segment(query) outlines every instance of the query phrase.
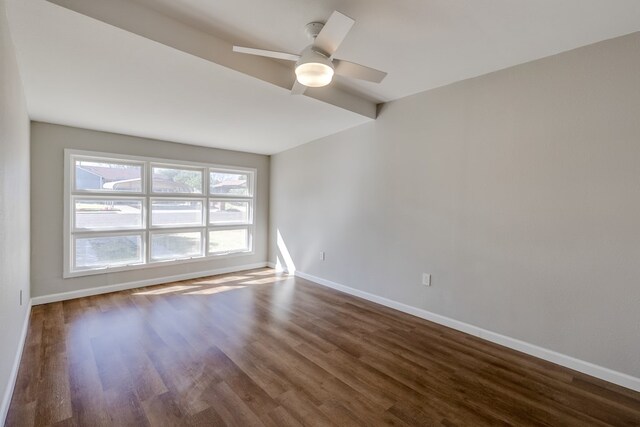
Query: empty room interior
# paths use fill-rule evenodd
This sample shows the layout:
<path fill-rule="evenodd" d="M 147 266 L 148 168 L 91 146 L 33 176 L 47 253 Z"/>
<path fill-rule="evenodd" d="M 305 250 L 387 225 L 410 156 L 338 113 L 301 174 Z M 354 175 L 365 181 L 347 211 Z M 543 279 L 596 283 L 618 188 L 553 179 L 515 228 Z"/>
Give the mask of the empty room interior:
<path fill-rule="evenodd" d="M 241 426 L 640 426 L 640 3 L 636 0 L 0 0 L 0 426 Z"/>

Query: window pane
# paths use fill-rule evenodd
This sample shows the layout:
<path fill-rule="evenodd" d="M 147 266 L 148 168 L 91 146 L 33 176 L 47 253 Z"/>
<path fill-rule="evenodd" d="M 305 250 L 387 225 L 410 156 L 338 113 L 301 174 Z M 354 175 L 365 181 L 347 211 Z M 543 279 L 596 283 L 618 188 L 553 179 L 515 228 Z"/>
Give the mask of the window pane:
<path fill-rule="evenodd" d="M 152 191 L 158 193 L 183 193 L 202 194 L 202 181 L 203 183 L 202 171 L 186 169 L 153 167 L 153 172 Z"/>
<path fill-rule="evenodd" d="M 75 199 L 74 203 L 75 213 L 75 227 L 78 229 L 88 229 L 99 230 L 123 228 L 141 228 L 143 223 L 143 205 L 141 200 L 78 199 Z"/>
<path fill-rule="evenodd" d="M 75 190 L 108 191 L 137 192 L 142 192 L 142 166 L 134 164 L 117 163 L 83 160 L 75 160 Z"/>
<path fill-rule="evenodd" d="M 151 258 L 154 260 L 166 260 L 195 257 L 202 255 L 202 233 L 198 232 L 186 232 L 182 233 L 154 233 L 151 237 Z"/>
<path fill-rule="evenodd" d="M 249 250 L 248 233 L 248 229 L 235 229 L 231 230 L 215 230 L 209 232 L 209 253 L 220 253 L 244 251 Z"/>
<path fill-rule="evenodd" d="M 250 219 L 250 202 L 245 200 L 211 200 L 209 207 L 209 220 L 211 224 L 228 224 L 249 223 Z"/>
<path fill-rule="evenodd" d="M 242 195 L 246 196 L 250 195 L 249 188 L 249 180 L 250 174 L 245 173 L 243 174 L 211 171 L 210 174 L 210 194 Z"/>
<path fill-rule="evenodd" d="M 199 226 L 203 225 L 203 202 L 191 200 L 164 200 L 156 199 L 151 201 L 151 220 L 153 226 L 170 226 L 174 227 L 187 226 Z"/>
<path fill-rule="evenodd" d="M 75 264 L 78 269 L 112 266 L 141 263 L 143 261 L 142 256 L 142 239 L 140 235 L 131 235 L 129 236 L 110 236 L 88 237 L 80 237 L 75 239 Z"/>

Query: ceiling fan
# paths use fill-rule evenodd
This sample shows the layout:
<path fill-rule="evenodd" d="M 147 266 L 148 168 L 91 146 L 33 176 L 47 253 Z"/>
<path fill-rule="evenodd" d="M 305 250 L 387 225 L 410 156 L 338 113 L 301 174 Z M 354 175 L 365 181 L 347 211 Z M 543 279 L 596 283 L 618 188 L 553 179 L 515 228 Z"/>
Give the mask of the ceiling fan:
<path fill-rule="evenodd" d="M 334 73 L 340 75 L 372 82 L 380 83 L 388 73 L 348 61 L 332 58 L 334 54 L 354 24 L 354 20 L 335 10 L 325 23 L 313 22 L 306 25 L 304 32 L 314 41 L 298 55 L 289 53 L 237 46 L 232 47 L 234 52 L 242 53 L 292 61 L 296 61 L 295 73 L 296 81 L 292 89 L 292 94 L 302 94 L 309 87 L 320 87 L 328 85 L 332 80 Z"/>

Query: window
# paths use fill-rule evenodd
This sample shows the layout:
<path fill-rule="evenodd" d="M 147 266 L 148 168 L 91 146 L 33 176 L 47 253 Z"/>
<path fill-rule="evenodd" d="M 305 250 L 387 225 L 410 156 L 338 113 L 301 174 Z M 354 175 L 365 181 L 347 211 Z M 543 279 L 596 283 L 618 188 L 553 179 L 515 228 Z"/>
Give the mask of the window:
<path fill-rule="evenodd" d="M 210 177 L 210 184 L 209 191 L 211 195 L 238 196 L 247 196 L 251 194 L 251 181 L 248 173 L 243 173 L 239 174 L 229 170 L 228 171 L 220 170 L 211 170 L 209 175 Z"/>
<path fill-rule="evenodd" d="M 65 277 L 78 276 L 147 267 L 230 255 L 251 253 L 253 249 L 255 169 L 221 167 L 197 163 L 65 150 L 66 161 L 65 262 Z"/>
<path fill-rule="evenodd" d="M 74 190 L 81 192 L 135 192 L 139 193 L 142 192 L 143 170 L 143 165 L 140 163 L 117 162 L 108 160 L 75 158 L 74 162 L 75 172 Z"/>
<path fill-rule="evenodd" d="M 213 230 L 209 231 L 209 253 L 225 253 L 231 251 L 244 251 L 248 250 L 249 244 L 249 237 L 246 228 L 239 228 L 235 229 L 231 229 Z"/>
<path fill-rule="evenodd" d="M 203 209 L 203 200 L 180 199 L 158 198 L 151 199 L 151 225 L 154 227 L 170 227 L 203 226 L 203 220 L 204 216 Z"/>
<path fill-rule="evenodd" d="M 203 170 L 199 169 L 194 169 L 172 168 L 160 166 L 152 166 L 152 193 L 178 193 L 203 194 Z"/>
<path fill-rule="evenodd" d="M 252 215 L 251 208 L 251 204 L 249 201 L 240 199 L 230 199 L 226 200 L 222 199 L 209 199 L 209 223 L 214 225 L 233 224 L 250 224 Z"/>

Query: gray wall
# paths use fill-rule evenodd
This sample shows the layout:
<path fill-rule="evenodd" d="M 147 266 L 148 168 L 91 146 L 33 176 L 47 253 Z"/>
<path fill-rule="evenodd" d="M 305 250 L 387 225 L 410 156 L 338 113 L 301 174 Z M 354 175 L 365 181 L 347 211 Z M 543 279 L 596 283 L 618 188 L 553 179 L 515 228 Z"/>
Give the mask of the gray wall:
<path fill-rule="evenodd" d="M 0 426 L 4 422 L 7 394 L 12 368 L 20 343 L 20 336 L 27 311 L 29 296 L 29 125 L 22 85 L 18 71 L 13 45 L 9 34 L 4 0 L 0 0 Z M 19 304 L 19 290 L 23 291 L 23 306 Z"/>
<path fill-rule="evenodd" d="M 618 38 L 406 98 L 385 105 L 377 121 L 272 156 L 270 261 L 282 256 L 275 242 L 279 230 L 297 270 L 465 322 L 640 378 L 640 33 Z M 420 286 L 422 272 L 432 273 L 432 288 Z M 326 250 L 326 261 L 320 261 L 319 251 Z"/>
<path fill-rule="evenodd" d="M 43 123 L 33 122 L 31 129 L 31 141 L 32 215 L 31 219 L 32 241 L 31 276 L 33 297 L 110 285 L 243 265 L 266 262 L 268 246 L 269 156 L 199 147 Z M 253 255 L 232 257 L 144 269 L 65 279 L 62 278 L 63 266 L 63 210 L 64 152 L 66 148 L 210 163 L 257 168 L 256 216 L 256 230 Z"/>

